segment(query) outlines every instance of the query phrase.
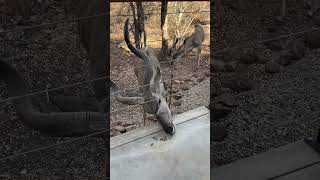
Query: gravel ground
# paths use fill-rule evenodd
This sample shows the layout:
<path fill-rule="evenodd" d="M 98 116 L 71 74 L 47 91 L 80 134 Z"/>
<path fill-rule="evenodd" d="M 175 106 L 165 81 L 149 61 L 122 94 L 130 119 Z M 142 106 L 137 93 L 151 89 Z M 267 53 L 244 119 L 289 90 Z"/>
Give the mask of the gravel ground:
<path fill-rule="evenodd" d="M 229 134 L 222 142 L 211 142 L 212 148 L 211 166 L 215 168 L 243 158 L 251 156 L 302 139 L 307 136 L 314 135 L 319 127 L 319 111 L 316 109 L 319 105 L 319 83 L 320 77 L 319 70 L 320 66 L 319 61 L 319 50 L 307 50 L 305 57 L 296 62 L 293 62 L 290 66 L 281 67 L 281 73 L 271 74 L 265 73 L 263 65 L 257 64 L 250 65 L 246 70 L 250 74 L 246 77 L 254 81 L 254 87 L 252 90 L 243 92 L 235 92 L 230 90 L 221 93 L 229 94 L 240 104 L 226 117 L 217 122 L 213 122 L 213 125 L 223 124 L 227 127 Z M 220 16 L 222 17 L 222 42 L 218 46 L 219 48 L 236 46 L 249 41 L 263 39 L 308 29 L 316 24 L 306 17 L 303 7 L 303 1 L 295 1 L 293 0 L 289 2 L 289 18 L 281 22 L 277 22 L 275 17 L 279 15 L 279 8 L 280 1 L 264 1 L 260 0 L 252 1 L 249 0 L 247 8 L 242 8 L 236 1 L 228 0 L 222 3 Z M 235 60 L 239 60 L 239 57 L 244 50 L 251 51 L 264 56 L 269 60 L 275 60 L 281 50 L 286 50 L 293 40 L 297 40 L 299 38 L 291 38 L 278 41 L 281 47 L 276 50 L 270 50 L 270 46 L 263 44 L 238 48 L 223 54 L 221 58 L 226 61 Z M 219 72 L 213 72 L 212 77 L 212 84 L 218 84 L 229 77 L 236 77 L 240 74 L 235 73 Z"/>
<path fill-rule="evenodd" d="M 45 89 L 48 84 L 52 88 L 83 81 L 88 79 L 88 63 L 86 57 L 86 53 L 79 47 L 76 23 L 69 23 L 35 29 L 31 31 L 7 33 L 1 37 L 1 41 L 0 56 L 13 65 L 23 74 L 30 87 L 30 91 L 34 92 Z M 26 176 L 33 175 L 62 176 L 69 175 L 69 179 L 82 179 L 79 177 L 91 177 L 94 179 L 101 179 L 103 175 L 104 161 L 107 150 L 106 143 L 107 135 L 103 138 L 93 137 L 35 152 L 2 161 L 0 161 L 0 175 L 9 175 Z M 22 152 L 65 141 L 72 138 L 54 138 L 43 135 L 24 126 L 16 115 L 15 111 L 10 102 L 2 102 L 0 105 L 0 114 L 1 118 L 0 125 L 0 158 L 2 158 Z M 54 0 L 47 13 L 40 15 L 35 15 L 23 22 L 16 19 L 9 20 L 6 28 L 11 29 L 22 28 L 28 26 L 56 21 L 75 17 L 75 1 L 58 2 Z M 62 89 L 58 92 L 67 95 L 92 96 L 92 92 L 89 85 L 85 85 Z M 46 101 L 45 94 L 33 96 L 35 106 L 36 105 L 42 112 L 57 111 L 55 107 Z M 0 85 L 1 99 L 7 98 L 6 89 L 5 85 L 1 81 Z M 4 25 L 0 23 L 0 29 L 3 31 Z M 4 36 L 7 43 L 2 42 Z"/>
<path fill-rule="evenodd" d="M 267 80 L 259 82 L 259 85 L 251 91 L 241 93 L 235 96 L 238 100 L 240 105 L 231 112 L 223 121 L 230 124 L 229 128 L 229 136 L 222 142 L 212 142 L 213 160 L 213 166 L 215 167 L 229 163 L 232 161 L 257 154 L 304 138 L 311 135 L 315 135 L 320 124 L 319 98 L 320 98 L 319 88 L 320 78 L 320 50 L 308 51 L 306 57 L 292 65 L 287 67 L 283 72 L 275 75 L 271 78 Z"/>

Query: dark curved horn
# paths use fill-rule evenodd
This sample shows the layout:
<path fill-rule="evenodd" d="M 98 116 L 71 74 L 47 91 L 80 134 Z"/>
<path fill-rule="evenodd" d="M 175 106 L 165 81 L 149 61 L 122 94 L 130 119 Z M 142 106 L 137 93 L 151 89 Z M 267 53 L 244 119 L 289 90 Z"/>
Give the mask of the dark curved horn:
<path fill-rule="evenodd" d="M 146 49 L 148 45 L 147 44 L 147 33 L 144 29 L 144 45 Z"/>
<path fill-rule="evenodd" d="M 55 113 L 42 113 L 37 110 L 33 107 L 31 98 L 28 96 L 14 99 L 13 100 L 14 105 L 19 116 L 27 126 L 46 134 L 58 136 L 77 136 L 106 130 L 107 127 L 106 114 L 102 113 L 94 112 L 77 112 Z M 5 81 L 8 87 L 8 92 L 10 97 L 17 96 L 21 96 L 25 95 L 28 91 L 27 85 L 20 74 L 19 74 L 15 68 L 6 62 L 0 59 L 0 79 Z"/>
<path fill-rule="evenodd" d="M 134 47 L 131 42 L 129 36 L 129 32 L 128 28 L 129 22 L 130 19 L 128 18 L 125 23 L 124 30 L 124 35 L 125 41 L 127 45 L 127 46 L 130 50 L 133 53 L 137 56 L 142 59 L 145 59 L 146 57 L 144 53 L 140 50 Z"/>

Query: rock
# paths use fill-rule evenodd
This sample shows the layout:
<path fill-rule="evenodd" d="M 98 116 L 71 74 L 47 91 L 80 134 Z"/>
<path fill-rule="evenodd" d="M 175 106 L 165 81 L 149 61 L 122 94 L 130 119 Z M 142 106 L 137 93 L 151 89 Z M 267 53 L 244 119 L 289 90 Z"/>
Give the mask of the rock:
<path fill-rule="evenodd" d="M 172 106 L 180 106 L 182 103 L 182 101 L 180 100 L 173 100 L 172 102 Z"/>
<path fill-rule="evenodd" d="M 131 125 L 126 127 L 126 131 L 131 131 L 137 128 L 137 126 L 135 125 Z"/>
<path fill-rule="evenodd" d="M 234 4 L 229 4 L 228 6 L 230 10 L 237 10 L 238 8 L 239 7 Z"/>
<path fill-rule="evenodd" d="M 163 141 L 167 141 L 168 139 L 168 137 L 166 136 L 162 137 L 158 140 Z"/>
<path fill-rule="evenodd" d="M 221 88 L 221 94 L 231 94 L 232 92 L 233 91 L 229 88 Z"/>
<path fill-rule="evenodd" d="M 282 24 L 284 22 L 284 18 L 280 16 L 276 16 L 274 19 L 275 22 L 279 24 Z"/>
<path fill-rule="evenodd" d="M 314 16 L 312 19 L 314 23 L 318 26 L 320 26 L 320 16 Z"/>
<path fill-rule="evenodd" d="M 182 91 L 186 91 L 190 89 L 189 88 L 186 84 L 185 86 L 182 86 L 181 89 Z"/>
<path fill-rule="evenodd" d="M 215 104 L 211 103 L 210 106 L 210 110 L 211 116 L 213 119 L 213 121 L 218 121 L 223 118 L 224 118 L 231 113 L 232 109 L 232 108 L 224 106 L 224 105 L 217 103 L 219 104 Z"/>
<path fill-rule="evenodd" d="M 238 74 L 247 74 L 249 72 L 249 68 L 247 64 L 239 63 L 236 68 L 235 72 Z"/>
<path fill-rule="evenodd" d="M 311 11 L 307 11 L 307 17 L 312 18 L 313 16 L 313 12 Z"/>
<path fill-rule="evenodd" d="M 126 128 L 124 126 L 120 125 L 116 126 L 115 128 L 113 128 L 121 133 L 125 133 L 126 132 Z"/>
<path fill-rule="evenodd" d="M 285 33 L 289 31 L 290 29 L 290 28 L 286 26 L 282 26 L 284 27 L 281 27 L 282 32 Z"/>
<path fill-rule="evenodd" d="M 272 50 L 273 51 L 281 51 L 282 50 L 282 46 L 280 41 L 270 41 L 272 42 L 267 42 L 263 43 L 267 48 Z"/>
<path fill-rule="evenodd" d="M 219 125 L 213 125 L 212 132 L 212 136 L 211 136 L 213 141 L 221 142 L 222 141 L 228 136 L 228 131 L 226 127 Z"/>
<path fill-rule="evenodd" d="M 239 105 L 239 102 L 238 102 L 236 97 L 235 97 L 230 94 L 223 94 L 215 98 L 213 103 L 216 104 L 221 104 L 228 107 L 235 107 Z"/>
<path fill-rule="evenodd" d="M 206 77 L 207 76 L 203 75 L 199 77 L 197 81 L 200 82 L 204 81 L 206 78 Z"/>
<path fill-rule="evenodd" d="M 288 54 L 281 54 L 276 60 L 277 64 L 284 66 L 286 66 L 290 64 L 290 60 Z"/>
<path fill-rule="evenodd" d="M 264 64 L 270 60 L 266 57 L 259 54 L 258 56 L 257 54 L 257 61 L 256 59 L 257 63 L 262 64 Z"/>
<path fill-rule="evenodd" d="M 179 84 L 181 84 L 181 81 L 177 80 L 174 80 L 174 83 Z"/>
<path fill-rule="evenodd" d="M 178 93 L 179 94 L 174 94 L 172 97 L 177 100 L 179 100 L 184 96 L 182 94 Z"/>
<path fill-rule="evenodd" d="M 213 60 L 212 66 L 215 72 L 216 71 L 224 71 L 225 69 L 225 67 L 226 63 L 220 60 L 216 59 L 217 60 Z"/>
<path fill-rule="evenodd" d="M 265 72 L 270 73 L 276 73 L 280 72 L 281 68 L 279 64 L 273 61 L 270 61 L 266 63 L 265 66 Z"/>
<path fill-rule="evenodd" d="M 198 83 L 197 79 L 195 78 L 192 79 L 192 84 L 195 85 L 199 84 Z"/>
<path fill-rule="evenodd" d="M 226 64 L 225 65 L 224 67 L 225 71 L 230 72 L 232 72 L 236 70 L 237 66 L 237 61 L 232 61 Z"/>
<path fill-rule="evenodd" d="M 25 175 L 27 174 L 27 170 L 23 169 L 24 170 L 20 171 L 20 174 Z"/>
<path fill-rule="evenodd" d="M 172 94 L 177 93 L 179 90 L 175 87 L 173 87 L 171 91 Z M 170 91 L 170 90 L 169 89 L 169 91 Z"/>
<path fill-rule="evenodd" d="M 211 72 L 206 71 L 205 74 L 206 77 L 210 77 L 211 73 Z"/>
<path fill-rule="evenodd" d="M 254 53 L 249 52 L 245 52 L 241 54 L 240 57 L 239 61 L 242 63 L 247 64 L 251 64 L 255 63 L 257 59 L 257 55 Z"/>
<path fill-rule="evenodd" d="M 300 41 L 296 41 L 291 44 L 293 44 L 289 51 L 288 52 L 288 57 L 292 60 L 298 60 L 302 58 L 305 54 L 306 49 L 305 46 L 304 42 Z"/>
<path fill-rule="evenodd" d="M 243 78 L 239 77 L 237 80 L 237 84 L 239 88 L 240 91 L 247 91 L 253 89 L 255 84 L 254 81 L 248 78 Z"/>
<path fill-rule="evenodd" d="M 219 89 L 216 85 L 210 84 L 210 97 L 213 97 L 218 96 L 219 92 Z"/>
<path fill-rule="evenodd" d="M 112 137 L 122 134 L 120 132 L 114 129 L 110 131 L 110 136 Z"/>
<path fill-rule="evenodd" d="M 182 110 L 177 110 L 174 112 L 170 111 L 172 112 L 172 116 L 183 113 L 185 112 Z"/>
<path fill-rule="evenodd" d="M 267 27 L 267 31 L 271 33 L 273 33 L 277 31 L 277 29 L 273 26 L 269 27 Z"/>
<path fill-rule="evenodd" d="M 224 81 L 222 81 L 222 85 L 225 87 L 229 88 L 234 91 L 237 92 L 247 91 L 253 89 L 255 84 L 254 81 L 248 78 L 240 77 L 236 78 L 235 78 Z"/>
<path fill-rule="evenodd" d="M 185 82 L 192 82 L 192 79 L 191 78 L 187 78 L 186 80 L 185 78 Z"/>

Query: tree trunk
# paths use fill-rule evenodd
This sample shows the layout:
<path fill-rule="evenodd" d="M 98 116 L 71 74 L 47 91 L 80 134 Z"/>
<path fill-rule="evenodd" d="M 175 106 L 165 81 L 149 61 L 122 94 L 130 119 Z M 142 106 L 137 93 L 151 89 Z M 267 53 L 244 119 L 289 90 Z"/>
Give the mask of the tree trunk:
<path fill-rule="evenodd" d="M 134 2 L 130 2 L 130 5 L 133 13 L 134 25 L 134 34 L 135 44 L 136 48 L 140 49 L 141 46 L 140 45 L 139 28 L 140 30 L 139 26 L 138 17 L 137 19 L 136 13 L 136 9 L 133 3 Z"/>
<path fill-rule="evenodd" d="M 144 26 L 144 12 L 142 4 L 142 2 L 136 2 L 137 8 L 138 21 L 139 25 L 139 38 L 141 42 L 142 38 L 142 33 L 144 33 L 144 46 L 146 46 L 146 36 Z"/>
<path fill-rule="evenodd" d="M 162 39 L 162 43 L 161 52 L 160 57 L 161 55 L 160 61 L 166 61 L 167 57 L 168 49 L 168 41 L 169 37 L 168 33 L 167 16 L 167 8 L 168 2 L 169 1 L 166 0 L 162 1 L 161 10 L 161 23 Z"/>

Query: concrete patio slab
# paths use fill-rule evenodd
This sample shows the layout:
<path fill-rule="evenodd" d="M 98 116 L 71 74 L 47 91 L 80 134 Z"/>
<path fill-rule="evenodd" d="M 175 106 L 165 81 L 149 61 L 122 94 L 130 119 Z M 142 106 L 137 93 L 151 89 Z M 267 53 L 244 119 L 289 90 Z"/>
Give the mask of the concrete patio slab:
<path fill-rule="evenodd" d="M 309 180 L 320 179 L 319 165 L 309 166 L 320 161 L 320 155 L 310 147 L 303 141 L 299 141 L 294 143 L 283 146 L 258 155 L 243 159 L 235 162 L 212 170 L 211 173 L 211 179 L 218 180 L 264 180 L 273 179 L 282 180 L 286 179 L 295 180 Z"/>
<path fill-rule="evenodd" d="M 205 107 L 201 107 L 178 115 L 173 118 L 177 128 L 175 136 L 170 136 L 163 132 L 161 126 L 157 123 L 111 138 L 110 170 L 111 180 L 194 180 L 210 180 L 210 117 L 209 110 Z"/>

